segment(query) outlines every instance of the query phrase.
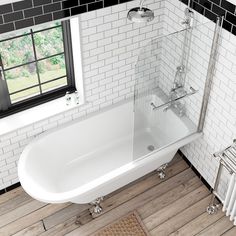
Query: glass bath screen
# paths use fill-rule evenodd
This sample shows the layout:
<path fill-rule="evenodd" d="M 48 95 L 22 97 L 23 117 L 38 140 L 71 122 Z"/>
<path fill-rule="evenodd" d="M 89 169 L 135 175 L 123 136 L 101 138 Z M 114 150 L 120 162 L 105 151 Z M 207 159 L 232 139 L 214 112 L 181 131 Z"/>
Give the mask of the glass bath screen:
<path fill-rule="evenodd" d="M 139 55 L 135 70 L 135 90 L 134 113 L 134 127 L 133 158 L 134 160 L 156 151 L 181 139 L 193 133 L 197 132 L 204 90 L 214 33 L 214 22 L 207 21 L 206 23 L 199 23 L 193 28 L 176 32 L 154 39 L 144 46 Z"/>

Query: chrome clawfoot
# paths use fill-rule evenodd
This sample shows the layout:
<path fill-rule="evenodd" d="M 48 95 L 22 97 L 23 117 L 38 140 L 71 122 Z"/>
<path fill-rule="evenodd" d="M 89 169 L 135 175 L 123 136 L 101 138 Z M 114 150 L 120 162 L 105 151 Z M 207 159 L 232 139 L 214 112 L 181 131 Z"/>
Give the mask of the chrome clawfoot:
<path fill-rule="evenodd" d="M 211 215 L 217 213 L 218 209 L 220 208 L 221 204 L 217 203 L 216 202 L 216 197 L 213 193 L 210 204 L 209 205 L 206 210 L 209 215 Z"/>
<path fill-rule="evenodd" d="M 165 170 L 167 168 L 168 164 L 166 164 L 168 163 L 164 164 L 157 169 L 157 172 L 160 179 L 164 179 L 166 177 Z"/>
<path fill-rule="evenodd" d="M 217 213 L 218 210 L 220 206 L 219 204 L 212 204 L 214 205 L 209 205 L 206 210 L 209 215 L 211 215 Z"/>
<path fill-rule="evenodd" d="M 103 202 L 103 197 L 100 197 L 98 198 L 89 204 L 91 204 L 93 206 L 90 210 L 90 211 L 92 215 L 92 217 L 96 217 L 98 215 L 102 213 L 103 209 L 100 204 L 101 204 L 102 200 Z"/>

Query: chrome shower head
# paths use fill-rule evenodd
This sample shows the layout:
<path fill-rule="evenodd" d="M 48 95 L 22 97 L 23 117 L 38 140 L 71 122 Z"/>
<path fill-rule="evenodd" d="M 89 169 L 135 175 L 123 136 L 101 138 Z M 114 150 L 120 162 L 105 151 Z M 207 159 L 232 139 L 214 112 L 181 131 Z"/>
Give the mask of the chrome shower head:
<path fill-rule="evenodd" d="M 133 22 L 140 23 L 144 22 L 148 22 L 154 19 L 154 15 L 153 11 L 152 11 L 147 8 L 141 7 L 143 8 L 137 7 L 132 9 L 128 12 L 127 17 L 128 19 Z"/>
<path fill-rule="evenodd" d="M 127 17 L 130 21 L 138 23 L 147 22 L 148 22 L 154 19 L 154 12 L 151 10 L 147 8 L 143 7 L 144 0 L 141 0 L 140 5 L 139 7 L 133 8 L 128 12 Z"/>

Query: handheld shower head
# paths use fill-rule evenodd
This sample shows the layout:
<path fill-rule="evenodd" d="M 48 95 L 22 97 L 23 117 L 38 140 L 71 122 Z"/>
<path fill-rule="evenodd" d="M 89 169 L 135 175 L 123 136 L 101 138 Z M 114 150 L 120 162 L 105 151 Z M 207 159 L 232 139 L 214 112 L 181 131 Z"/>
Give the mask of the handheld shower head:
<path fill-rule="evenodd" d="M 138 23 L 147 22 L 148 22 L 154 19 L 154 12 L 151 10 L 147 8 L 143 7 L 144 0 L 141 0 L 140 2 L 140 6 L 135 8 L 133 8 L 128 12 L 127 17 L 130 21 Z"/>

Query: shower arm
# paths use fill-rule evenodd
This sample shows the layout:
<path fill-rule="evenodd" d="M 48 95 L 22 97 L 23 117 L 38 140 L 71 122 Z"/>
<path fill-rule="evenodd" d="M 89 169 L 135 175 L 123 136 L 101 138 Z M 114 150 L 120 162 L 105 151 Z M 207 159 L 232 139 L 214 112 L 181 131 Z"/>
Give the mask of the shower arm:
<path fill-rule="evenodd" d="M 141 11 L 143 7 L 143 5 L 145 0 L 141 0 L 140 2 L 140 6 L 139 7 Z"/>

